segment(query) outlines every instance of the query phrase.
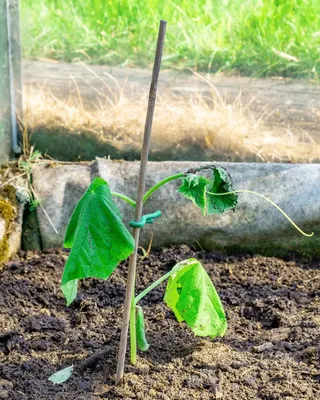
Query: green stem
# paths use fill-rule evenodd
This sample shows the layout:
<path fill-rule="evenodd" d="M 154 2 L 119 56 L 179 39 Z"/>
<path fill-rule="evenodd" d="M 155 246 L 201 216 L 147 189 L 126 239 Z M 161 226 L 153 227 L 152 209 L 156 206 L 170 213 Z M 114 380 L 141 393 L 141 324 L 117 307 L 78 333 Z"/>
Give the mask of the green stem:
<path fill-rule="evenodd" d="M 174 175 L 173 175 L 166 178 L 162 180 L 155 185 L 144 194 L 143 199 L 143 203 L 145 203 L 148 198 L 158 189 L 162 186 L 171 181 L 185 176 L 185 173 L 179 173 Z M 111 192 L 111 196 L 117 197 L 125 201 L 134 208 L 136 207 L 136 202 L 127 196 L 117 192 Z"/>
<path fill-rule="evenodd" d="M 117 192 L 111 192 L 111 194 L 112 196 L 117 197 L 125 201 L 134 208 L 136 207 L 136 202 L 127 196 Z"/>
<path fill-rule="evenodd" d="M 180 269 L 184 267 L 185 266 L 181 261 L 178 268 L 175 267 L 170 271 L 161 277 L 144 290 L 137 296 L 135 297 L 134 302 L 134 306 L 136 306 L 139 301 L 144 297 L 152 290 L 164 281 L 169 278 L 172 274 L 176 272 Z"/>
<path fill-rule="evenodd" d="M 136 329 L 136 316 L 135 301 L 134 294 L 133 292 L 132 303 L 131 301 L 130 320 L 130 361 L 132 365 L 135 365 L 137 360 L 137 350 Z"/>
<path fill-rule="evenodd" d="M 135 308 L 138 301 L 147 294 L 147 293 L 166 279 L 176 270 L 174 269 L 170 271 L 144 291 L 137 297 L 138 300 L 134 299 L 134 293 L 131 304 L 130 317 L 130 360 L 133 365 L 135 365 L 137 360 L 137 352 L 136 329 L 136 312 Z M 181 178 L 186 175 L 183 173 L 179 173 L 168 177 L 159 182 L 146 192 L 143 198 L 143 203 L 158 189 L 165 184 L 171 181 L 176 179 Z M 111 196 L 117 197 L 125 201 L 135 209 L 137 203 L 127 196 L 120 193 L 115 192 L 111 192 Z"/>
<path fill-rule="evenodd" d="M 181 178 L 185 176 L 185 173 L 177 173 L 177 174 L 170 176 L 162 180 L 155 185 L 146 192 L 143 197 L 143 203 L 145 203 L 150 196 L 157 190 L 162 186 L 171 181 L 174 180 Z"/>
<path fill-rule="evenodd" d="M 232 191 L 223 193 L 217 193 L 207 192 L 207 194 L 215 196 L 219 196 L 237 193 L 247 193 L 256 195 L 262 198 L 270 203 L 283 214 L 288 221 L 303 235 L 308 237 L 312 237 L 315 233 L 308 234 L 301 230 L 289 216 L 275 203 L 270 199 L 265 196 L 264 196 L 259 193 L 253 191 L 247 190 L 236 190 Z"/>

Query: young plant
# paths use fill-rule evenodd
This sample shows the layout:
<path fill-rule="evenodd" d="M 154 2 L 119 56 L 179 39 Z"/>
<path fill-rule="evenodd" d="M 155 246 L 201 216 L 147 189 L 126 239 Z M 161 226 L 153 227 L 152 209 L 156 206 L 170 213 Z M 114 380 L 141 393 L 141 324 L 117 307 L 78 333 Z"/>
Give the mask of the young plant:
<path fill-rule="evenodd" d="M 108 183 L 100 178 L 95 178 L 76 206 L 69 222 L 65 236 L 64 247 L 72 249 L 63 272 L 61 288 L 69 306 L 77 295 L 78 280 L 90 277 L 106 279 L 112 274 L 119 262 L 126 259 L 134 250 L 134 239 L 123 222 L 119 210 L 111 197 L 116 197 L 125 201 L 135 209 L 136 203 L 124 194 L 111 192 Z M 138 304 L 141 299 L 162 282 L 169 278 L 164 299 L 167 305 L 174 313 L 179 322 L 185 321 L 196 336 L 207 336 L 213 338 L 224 335 L 227 327 L 226 317 L 219 297 L 209 277 L 199 261 L 195 259 L 189 259 L 179 263 L 169 272 L 153 283 L 141 293 L 133 299 L 130 314 L 130 358 L 132 363 L 136 362 L 137 343 L 140 350 L 146 351 L 149 347 L 145 336 L 143 310 Z M 301 233 L 307 236 L 313 236 L 302 232 L 286 214 L 275 204 L 269 199 L 257 193 L 250 191 L 233 189 L 231 178 L 226 169 L 212 165 L 192 169 L 167 177 L 159 182 L 146 192 L 143 197 L 144 203 L 162 186 L 174 180 L 181 179 L 182 183 L 178 189 L 179 193 L 192 201 L 196 206 L 200 208 L 204 216 L 223 213 L 229 210 L 234 210 L 237 204 L 239 192 L 245 192 L 252 193 L 264 198 L 278 208 Z M 142 227 L 147 223 L 151 223 L 160 216 L 162 212 L 158 211 L 154 213 L 143 216 L 140 221 L 133 221 L 128 224 L 132 227 Z"/>

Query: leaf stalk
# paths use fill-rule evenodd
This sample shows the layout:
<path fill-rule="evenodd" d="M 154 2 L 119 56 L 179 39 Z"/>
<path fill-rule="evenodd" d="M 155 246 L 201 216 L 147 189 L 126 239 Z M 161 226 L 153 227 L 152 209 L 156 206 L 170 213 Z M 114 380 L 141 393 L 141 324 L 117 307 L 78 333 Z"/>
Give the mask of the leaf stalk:
<path fill-rule="evenodd" d="M 306 233 L 300 228 L 297 225 L 279 206 L 270 199 L 267 197 L 257 192 L 252 191 L 242 189 L 244 190 L 236 190 L 228 192 L 222 193 L 217 193 L 207 192 L 207 194 L 215 196 L 221 196 L 236 193 L 246 193 L 253 194 L 262 198 L 274 206 L 277 210 L 281 212 L 288 221 L 303 235 L 307 237 L 311 237 L 314 235 L 314 231 L 310 234 Z"/>

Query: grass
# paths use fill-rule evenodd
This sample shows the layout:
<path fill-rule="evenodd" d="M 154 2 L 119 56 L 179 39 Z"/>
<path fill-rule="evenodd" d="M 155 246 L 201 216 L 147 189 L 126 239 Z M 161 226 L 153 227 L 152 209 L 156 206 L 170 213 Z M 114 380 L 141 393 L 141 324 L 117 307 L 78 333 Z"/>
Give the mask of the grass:
<path fill-rule="evenodd" d="M 207 80 L 208 88 L 211 94 L 204 97 L 197 93 L 182 97 L 169 92 L 158 96 L 153 127 L 152 151 L 164 154 L 174 151 L 175 156 L 179 154 L 197 154 L 197 159 L 222 159 L 226 161 L 235 161 L 285 162 L 300 163 L 319 162 L 320 142 L 300 130 L 293 131 L 283 128 L 272 129 L 266 125 L 266 120 L 270 115 L 270 109 L 265 110 L 264 115 L 254 116 L 250 109 L 251 102 L 244 106 L 240 94 L 233 103 L 227 102 Z M 24 124 L 32 132 L 62 132 L 65 137 L 70 136 L 76 145 L 75 137 L 79 136 L 79 142 L 83 132 L 100 148 L 104 144 L 111 144 L 121 155 L 128 151 L 139 154 L 145 116 L 148 92 L 141 93 L 141 88 L 137 88 L 137 93 L 130 91 L 130 99 L 125 88 L 116 85 L 112 90 L 110 86 L 110 77 L 101 78 L 101 86 L 107 86 L 109 94 L 100 93 L 100 101 L 94 106 L 84 104 L 80 91 L 78 99 L 74 97 L 59 99 L 48 92 L 44 86 L 40 88 L 27 87 L 24 94 L 26 108 Z"/>
<path fill-rule="evenodd" d="M 28 57 L 50 58 L 72 62 L 80 60 L 92 63 L 131 66 L 148 66 L 152 63 L 159 19 L 166 19 L 168 23 L 164 63 L 164 67 L 184 69 L 189 68 L 211 72 L 222 71 L 254 76 L 281 76 L 318 79 L 320 72 L 320 23 L 319 0 L 179 0 L 48 0 L 21 0 L 22 28 L 24 55 Z"/>

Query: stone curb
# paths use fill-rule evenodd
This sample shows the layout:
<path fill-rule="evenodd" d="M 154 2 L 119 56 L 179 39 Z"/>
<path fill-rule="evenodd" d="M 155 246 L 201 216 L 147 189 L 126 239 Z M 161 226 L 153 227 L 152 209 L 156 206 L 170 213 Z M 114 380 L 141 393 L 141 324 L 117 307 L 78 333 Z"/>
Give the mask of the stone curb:
<path fill-rule="evenodd" d="M 273 207 L 261 198 L 248 194 L 240 194 L 237 211 L 203 218 L 200 210 L 176 191 L 180 181 L 171 182 L 151 197 L 144 209 L 145 214 L 160 209 L 164 215 L 152 225 L 146 226 L 142 231 L 141 244 L 147 247 L 153 231 L 153 247 L 159 247 L 177 243 L 197 244 L 208 250 L 221 250 L 241 252 L 253 252 L 269 255 L 285 255 L 293 253 L 314 257 L 320 254 L 320 208 L 319 204 L 320 194 L 320 164 L 269 164 L 247 163 L 218 163 L 230 172 L 236 189 L 246 189 L 256 191 L 270 198 L 288 213 L 291 218 L 305 231 L 316 233 L 312 238 L 303 236 Z M 43 212 L 38 207 L 38 215 L 41 235 L 44 248 L 61 247 L 68 220 L 75 205 L 93 178 L 99 176 L 108 181 L 112 191 L 121 192 L 135 199 L 139 166 L 139 162 L 111 161 L 99 158 L 90 165 L 76 164 L 39 164 L 33 170 L 34 189 L 43 201 L 43 205 L 59 232 L 59 236 L 55 234 Z M 185 171 L 192 167 L 209 164 L 201 162 L 149 162 L 146 187 L 150 187 L 161 179 L 172 174 Z M 115 199 L 124 218 L 126 225 L 132 218 L 132 208 L 120 199 Z"/>

